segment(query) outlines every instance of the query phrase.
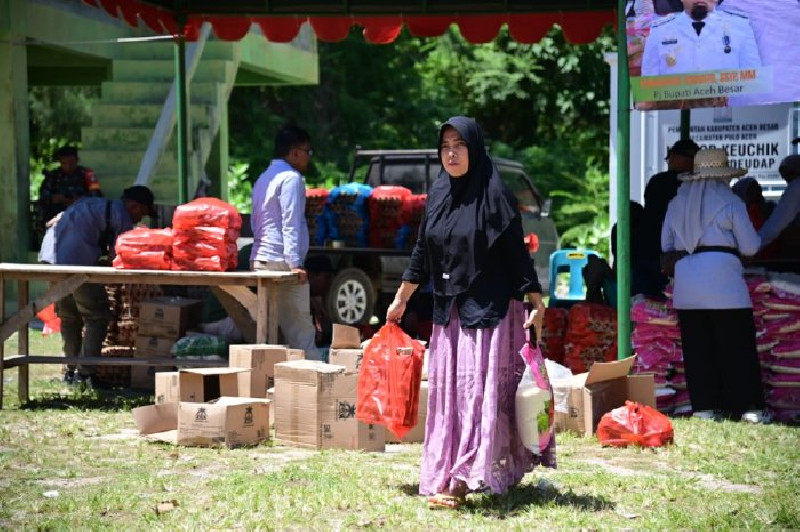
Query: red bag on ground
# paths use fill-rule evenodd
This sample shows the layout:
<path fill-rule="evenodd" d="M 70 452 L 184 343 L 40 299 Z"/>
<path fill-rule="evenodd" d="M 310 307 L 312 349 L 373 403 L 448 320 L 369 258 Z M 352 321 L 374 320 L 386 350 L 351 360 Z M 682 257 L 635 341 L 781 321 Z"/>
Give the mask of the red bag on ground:
<path fill-rule="evenodd" d="M 626 401 L 624 406 L 615 409 L 603 415 L 597 427 L 597 437 L 603 446 L 610 446 L 625 447 L 631 444 L 643 447 L 658 447 L 673 443 L 674 433 L 672 424 L 668 417 L 652 407 L 629 401 Z"/>
<path fill-rule="evenodd" d="M 385 425 L 399 440 L 417 424 L 419 397 L 424 351 L 424 345 L 408 336 L 396 323 L 386 323 L 372 338 L 365 351 L 357 383 L 356 419 L 365 423 Z"/>
<path fill-rule="evenodd" d="M 61 325 L 60 318 L 56 315 L 54 302 L 35 314 L 42 321 L 44 326 L 42 332 L 43 336 L 54 333 L 59 333 L 61 329 Z"/>

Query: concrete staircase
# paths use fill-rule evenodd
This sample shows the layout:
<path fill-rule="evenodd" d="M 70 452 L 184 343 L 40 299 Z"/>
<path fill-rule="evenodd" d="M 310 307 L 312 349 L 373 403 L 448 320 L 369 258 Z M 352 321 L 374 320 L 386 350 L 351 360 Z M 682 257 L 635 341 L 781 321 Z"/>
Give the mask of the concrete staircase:
<path fill-rule="evenodd" d="M 111 81 L 102 83 L 101 98 L 92 105 L 92 124 L 82 128 L 81 163 L 94 169 L 99 179 L 105 196 L 111 198 L 119 198 L 123 189 L 133 184 L 174 79 L 173 43 L 168 42 L 127 44 L 119 57 L 112 62 Z M 239 63 L 238 44 L 219 41 L 207 41 L 194 76 L 188 85 L 189 102 L 188 155 L 188 186 L 189 200 L 193 197 L 213 149 L 227 149 L 227 146 L 215 148 L 214 140 L 221 127 L 227 128 L 227 101 L 234 84 Z M 174 129 L 148 185 L 154 192 L 157 203 L 175 205 L 178 201 L 178 167 L 176 145 L 177 134 Z M 217 169 L 224 178 L 226 169 Z M 216 156 L 215 160 L 228 160 Z"/>

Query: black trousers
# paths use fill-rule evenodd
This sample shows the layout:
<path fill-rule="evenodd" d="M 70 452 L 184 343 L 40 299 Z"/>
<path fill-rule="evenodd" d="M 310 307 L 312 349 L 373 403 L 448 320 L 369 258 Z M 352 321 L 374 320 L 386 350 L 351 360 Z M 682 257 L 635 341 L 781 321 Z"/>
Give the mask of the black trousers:
<path fill-rule="evenodd" d="M 756 337 L 752 309 L 717 309 L 713 310 L 678 310 L 686 378 L 693 410 L 719 410 L 732 418 L 738 419 L 745 410 L 764 408 L 764 400 L 756 346 Z"/>

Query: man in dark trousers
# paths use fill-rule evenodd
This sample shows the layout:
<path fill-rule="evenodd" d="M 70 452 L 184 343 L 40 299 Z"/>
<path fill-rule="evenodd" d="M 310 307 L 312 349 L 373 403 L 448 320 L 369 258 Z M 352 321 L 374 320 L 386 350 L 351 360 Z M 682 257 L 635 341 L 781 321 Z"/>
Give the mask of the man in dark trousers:
<path fill-rule="evenodd" d="M 76 199 L 53 222 L 54 237 L 43 251 L 51 262 L 58 265 L 85 266 L 96 266 L 107 244 L 113 249 L 114 241 L 119 234 L 133 228 L 145 215 L 155 218 L 154 196 L 148 188 L 143 186 L 133 186 L 124 190 L 120 200 L 111 200 L 84 196 Z M 64 355 L 68 357 L 93 357 L 100 356 L 108 325 L 112 317 L 105 288 L 102 284 L 85 283 L 56 303 L 56 311 L 61 321 L 61 331 Z M 88 383 L 95 368 L 85 365 L 69 365 L 63 379 L 69 384 Z"/>
<path fill-rule="evenodd" d="M 666 157 L 668 169 L 664 172 L 653 175 L 646 185 L 644 195 L 644 213 L 642 218 L 641 255 L 643 262 L 642 266 L 652 282 L 648 283 L 652 288 L 647 295 L 654 296 L 659 296 L 669 280 L 660 271 L 659 260 L 661 252 L 661 230 L 669 202 L 676 196 L 679 185 L 678 174 L 693 171 L 694 156 L 701 149 L 695 142 L 689 139 L 682 139 L 676 142 L 668 150 Z"/>

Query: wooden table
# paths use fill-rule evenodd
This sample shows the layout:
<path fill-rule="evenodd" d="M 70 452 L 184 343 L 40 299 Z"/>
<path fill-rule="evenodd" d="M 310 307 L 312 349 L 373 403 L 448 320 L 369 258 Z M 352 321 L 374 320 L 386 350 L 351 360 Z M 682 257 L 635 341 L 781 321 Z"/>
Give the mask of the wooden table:
<path fill-rule="evenodd" d="M 277 343 L 277 299 L 272 295 L 276 285 L 297 283 L 297 275 L 290 272 L 264 271 L 244 271 L 222 272 L 154 270 L 124 270 L 107 267 L 59 266 L 47 264 L 26 264 L 0 263 L 0 409 L 3 401 L 3 375 L 5 368 L 18 367 L 20 402 L 28 402 L 28 364 L 74 364 L 79 362 L 90 365 L 137 365 L 156 366 L 175 365 L 175 360 L 159 358 L 73 357 L 32 355 L 29 351 L 28 322 L 41 310 L 72 292 L 85 282 L 103 284 L 192 285 L 210 286 L 250 343 Z M 17 312 L 6 318 L 4 293 L 6 280 L 17 280 L 19 304 Z M 50 289 L 34 301 L 29 301 L 29 281 L 45 281 L 50 283 Z M 19 332 L 18 356 L 6 359 L 4 355 L 4 343 L 15 331 Z M 196 366 L 217 366 L 219 362 L 197 360 L 185 364 Z M 248 287 L 257 287 L 254 294 Z"/>

